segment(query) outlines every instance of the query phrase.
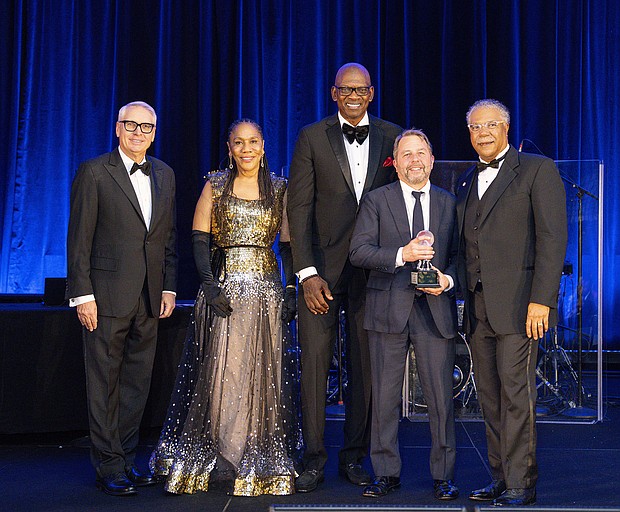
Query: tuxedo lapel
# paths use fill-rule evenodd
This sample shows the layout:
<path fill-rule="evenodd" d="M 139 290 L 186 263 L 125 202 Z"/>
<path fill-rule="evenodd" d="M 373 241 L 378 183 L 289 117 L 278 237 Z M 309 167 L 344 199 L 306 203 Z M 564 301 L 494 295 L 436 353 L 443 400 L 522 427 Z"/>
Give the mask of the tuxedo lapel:
<path fill-rule="evenodd" d="M 328 126 L 326 132 L 329 141 L 335 156 L 339 164 L 340 169 L 351 192 L 355 197 L 355 189 L 353 184 L 351 172 L 345 147 L 341 128 L 337 115 L 329 118 L 326 120 Z"/>
<path fill-rule="evenodd" d="M 517 176 L 515 169 L 518 165 L 518 160 L 516 152 L 512 146 L 506 156 L 505 162 L 501 167 L 497 176 L 484 194 L 480 211 L 480 224 L 481 226 L 493 208 L 506 189 Z"/>
<path fill-rule="evenodd" d="M 381 150 L 383 145 L 384 133 L 376 121 L 374 117 L 369 116 L 370 120 L 369 137 L 369 148 L 368 167 L 363 192 L 365 194 L 370 190 L 374 181 L 380 165 Z"/>
<path fill-rule="evenodd" d="M 476 167 L 474 166 L 468 170 L 458 184 L 457 197 L 460 199 L 457 203 L 457 212 L 459 236 L 462 232 L 465 213 L 465 209 L 471 193 L 473 180 L 477 177 Z"/>
<path fill-rule="evenodd" d="M 405 203 L 403 196 L 402 189 L 400 185 L 400 180 L 389 185 L 385 189 L 386 203 L 392 215 L 398 232 L 404 245 L 410 242 L 412 238 L 410 230 L 410 226 Z"/>
<path fill-rule="evenodd" d="M 434 186 L 431 186 L 430 191 L 430 213 L 429 229 L 435 236 L 439 231 L 439 227 L 442 221 L 442 215 L 444 210 L 442 206 L 443 206 L 442 196 L 434 190 Z"/>
<path fill-rule="evenodd" d="M 103 165 L 111 176 L 116 182 L 127 197 L 144 224 L 146 226 L 138 200 L 138 199 L 126 169 L 117 150 L 110 153 L 109 163 Z"/>
<path fill-rule="evenodd" d="M 163 170 L 152 161 L 151 162 L 152 167 L 151 178 L 151 190 L 152 204 L 151 219 L 149 231 L 153 230 L 156 225 L 156 223 L 162 216 L 163 212 L 161 206 L 163 175 Z"/>

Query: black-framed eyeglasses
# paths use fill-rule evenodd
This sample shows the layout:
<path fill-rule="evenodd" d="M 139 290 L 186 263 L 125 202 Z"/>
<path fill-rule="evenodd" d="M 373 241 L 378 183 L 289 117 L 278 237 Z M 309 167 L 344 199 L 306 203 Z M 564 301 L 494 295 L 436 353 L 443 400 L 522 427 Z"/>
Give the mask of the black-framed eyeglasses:
<path fill-rule="evenodd" d="M 333 86 L 337 89 L 340 96 L 347 96 L 355 92 L 356 92 L 358 96 L 367 96 L 370 92 L 371 86 L 367 86 L 353 87 L 343 86 L 339 87 L 337 86 Z"/>
<path fill-rule="evenodd" d="M 117 121 L 123 124 L 125 129 L 129 132 L 135 132 L 138 126 L 143 134 L 150 134 L 156 126 L 151 123 L 138 123 L 134 121 L 129 120 Z"/>
<path fill-rule="evenodd" d="M 484 128 L 488 130 L 493 130 L 497 128 L 501 124 L 506 123 L 506 121 L 490 121 L 483 123 L 476 123 L 467 125 L 471 132 L 477 132 Z"/>

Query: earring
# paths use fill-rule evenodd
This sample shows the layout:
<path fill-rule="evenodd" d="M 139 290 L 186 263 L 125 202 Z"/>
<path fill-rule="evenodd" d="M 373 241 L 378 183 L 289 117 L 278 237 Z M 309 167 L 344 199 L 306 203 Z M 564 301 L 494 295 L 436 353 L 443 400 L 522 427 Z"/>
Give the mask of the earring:
<path fill-rule="evenodd" d="M 263 168 L 264 168 L 264 153 L 261 157 L 260 167 Z"/>
<path fill-rule="evenodd" d="M 233 165 L 232 158 L 229 154 L 229 166 L 228 166 L 231 171 L 233 169 Z"/>

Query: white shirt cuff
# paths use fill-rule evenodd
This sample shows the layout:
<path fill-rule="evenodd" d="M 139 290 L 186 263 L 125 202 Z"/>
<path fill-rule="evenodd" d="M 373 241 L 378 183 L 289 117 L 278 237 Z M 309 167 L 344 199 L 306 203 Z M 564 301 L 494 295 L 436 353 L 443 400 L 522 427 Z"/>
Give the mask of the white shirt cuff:
<path fill-rule="evenodd" d="M 300 282 L 308 277 L 315 275 L 318 275 L 318 271 L 317 271 L 316 267 L 312 266 L 311 267 L 307 267 L 303 269 L 302 269 L 298 272 L 296 274 Z"/>
<path fill-rule="evenodd" d="M 82 304 L 87 303 L 85 302 L 95 301 L 95 297 L 93 293 L 88 295 L 81 296 L 74 298 L 70 298 L 69 301 L 69 306 L 71 307 L 75 307 Z"/>

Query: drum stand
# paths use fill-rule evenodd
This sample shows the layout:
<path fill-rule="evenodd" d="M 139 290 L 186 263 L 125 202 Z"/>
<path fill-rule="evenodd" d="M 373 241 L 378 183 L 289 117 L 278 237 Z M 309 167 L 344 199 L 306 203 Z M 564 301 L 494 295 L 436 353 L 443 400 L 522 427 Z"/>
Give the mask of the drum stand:
<path fill-rule="evenodd" d="M 541 341 L 540 349 L 543 353 L 543 357 L 540 360 L 536 368 L 536 374 L 540 382 L 537 386 L 539 390 L 543 385 L 553 396 L 555 401 L 561 404 L 559 410 L 562 411 L 570 407 L 574 408 L 576 404 L 570 395 L 570 389 L 574 388 L 578 383 L 578 375 L 573 367 L 565 350 L 558 344 L 558 332 L 557 327 L 550 330 L 549 335 L 544 337 Z M 542 416 L 548 415 L 559 411 L 551 405 L 546 405 L 550 402 L 543 397 L 539 401 L 537 408 L 537 415 Z M 551 345 L 548 349 L 545 342 L 544 346 L 542 341 L 546 342 L 548 338 L 551 340 Z"/>

